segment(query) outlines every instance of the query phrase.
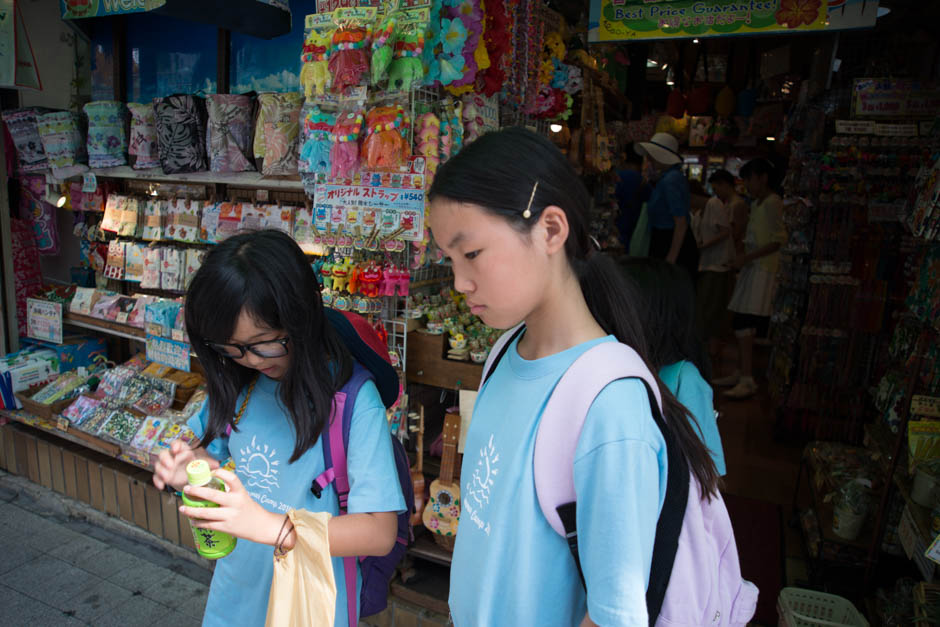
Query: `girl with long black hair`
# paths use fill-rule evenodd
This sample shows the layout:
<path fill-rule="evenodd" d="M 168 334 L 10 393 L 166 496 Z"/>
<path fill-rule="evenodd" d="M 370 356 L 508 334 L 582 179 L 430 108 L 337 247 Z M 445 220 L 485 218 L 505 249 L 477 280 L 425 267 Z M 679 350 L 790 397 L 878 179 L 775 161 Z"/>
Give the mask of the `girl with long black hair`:
<path fill-rule="evenodd" d="M 377 377 L 365 383 L 355 398 L 346 460 L 350 482 L 348 514 L 340 517 L 338 500 L 332 482 L 315 498 L 310 485 L 325 469 L 321 435 L 327 427 L 334 397 L 350 377 L 354 361 L 322 304 L 316 277 L 301 248 L 281 231 L 269 230 L 235 235 L 212 249 L 196 274 L 186 296 L 185 311 L 188 337 L 206 373 L 209 400 L 189 424 L 202 441 L 194 450 L 177 443 L 159 456 L 153 480 L 159 489 L 169 485 L 193 497 L 218 502 L 220 508 L 181 508 L 182 513 L 199 520 L 198 527 L 222 531 L 241 538 L 233 552 L 216 563 L 203 625 L 264 625 L 273 572 L 272 546 L 276 543 L 289 508 L 330 513 L 329 546 L 337 589 L 335 625 L 347 626 L 347 594 L 359 599 L 358 590 L 346 590 L 342 556 L 388 555 L 397 537 L 397 513 L 405 510 L 384 410 L 398 395 L 398 379 L 390 364 L 368 367 Z M 206 459 L 215 468 L 229 459 L 235 464 L 234 473 L 220 468 L 214 472 L 230 488 L 226 493 L 187 486 L 185 466 L 195 458 Z M 282 547 L 290 549 L 295 539 L 291 532 Z"/>
<path fill-rule="evenodd" d="M 430 224 L 435 241 L 452 260 L 456 289 L 465 294 L 472 311 L 492 327 L 509 328 L 524 321 L 525 332 L 514 340 L 481 390 L 466 439 L 461 477 L 462 509 L 451 573 L 450 606 L 455 625 L 647 625 L 646 592 L 657 525 L 666 490 L 667 452 L 665 441 L 652 416 L 647 389 L 635 378 L 613 382 L 595 399 L 583 426 L 574 462 L 580 559 L 586 585 L 585 591 L 565 540 L 555 533 L 540 510 L 534 486 L 533 465 L 534 440 L 540 416 L 556 382 L 579 355 L 601 342 L 624 342 L 646 357 L 645 331 L 634 307 L 637 299 L 613 261 L 595 249 L 588 232 L 589 195 L 564 156 L 547 138 L 517 127 L 485 135 L 440 167 L 431 188 Z M 718 478 L 713 461 L 691 425 L 691 416 L 660 383 L 666 422 L 700 485 L 703 499 L 717 493 Z"/>

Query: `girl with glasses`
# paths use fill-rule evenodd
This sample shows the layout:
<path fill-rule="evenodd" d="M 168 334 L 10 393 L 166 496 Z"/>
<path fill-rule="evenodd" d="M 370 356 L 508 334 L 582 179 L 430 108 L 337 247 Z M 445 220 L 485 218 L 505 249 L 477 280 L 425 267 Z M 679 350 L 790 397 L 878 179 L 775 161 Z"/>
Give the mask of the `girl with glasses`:
<path fill-rule="evenodd" d="M 338 498 L 331 483 L 316 497 L 311 490 L 312 481 L 325 471 L 322 440 L 335 395 L 351 376 L 354 359 L 327 317 L 314 272 L 298 245 L 283 232 L 271 230 L 235 235 L 213 249 L 195 276 L 186 297 L 186 329 L 208 381 L 208 401 L 189 424 L 201 441 L 194 450 L 177 443 L 159 456 L 153 481 L 161 490 L 166 486 L 219 503 L 219 508 L 180 509 L 185 514 L 201 520 L 199 527 L 223 531 L 241 539 L 232 553 L 216 563 L 203 625 L 264 625 L 273 571 L 272 551 L 289 509 L 331 513 L 328 539 L 337 589 L 335 625 L 347 625 L 347 594 L 359 598 L 358 590 L 346 590 L 342 556 L 388 555 L 398 532 L 397 514 L 406 508 L 399 483 L 385 413 L 385 401 L 398 395 L 398 379 L 389 363 L 389 374 L 366 382 L 356 397 L 350 430 L 347 463 L 350 485 L 347 515 L 339 516 Z M 215 468 L 230 458 L 236 470 L 215 470 L 230 490 L 225 493 L 187 486 L 185 466 L 195 458 L 205 459 Z M 282 548 L 291 549 L 294 539 L 291 533 Z"/>

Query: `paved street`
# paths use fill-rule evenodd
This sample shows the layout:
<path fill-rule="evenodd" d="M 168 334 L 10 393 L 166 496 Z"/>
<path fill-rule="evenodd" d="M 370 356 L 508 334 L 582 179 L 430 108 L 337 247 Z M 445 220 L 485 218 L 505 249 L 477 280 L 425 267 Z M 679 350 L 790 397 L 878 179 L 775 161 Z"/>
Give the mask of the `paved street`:
<path fill-rule="evenodd" d="M 155 542 L 148 542 L 125 531 L 120 521 L 86 519 L 76 511 L 75 503 L 25 480 L 0 471 L 0 624 L 5 626 L 110 625 L 125 627 L 162 625 L 184 627 L 200 625 L 211 575 L 204 565 L 170 552 Z"/>

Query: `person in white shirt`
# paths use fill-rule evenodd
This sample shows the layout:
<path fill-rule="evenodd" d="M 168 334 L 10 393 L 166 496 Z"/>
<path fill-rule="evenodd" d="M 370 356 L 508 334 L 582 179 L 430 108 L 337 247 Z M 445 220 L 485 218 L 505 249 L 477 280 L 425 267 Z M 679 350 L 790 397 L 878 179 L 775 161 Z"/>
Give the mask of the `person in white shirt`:
<path fill-rule="evenodd" d="M 714 357 L 720 351 L 719 340 L 726 325 L 727 309 L 734 283 L 733 263 L 736 255 L 734 232 L 736 224 L 745 225 L 747 218 L 747 203 L 736 193 L 734 176 L 724 169 L 715 171 L 708 179 L 715 194 L 706 204 L 704 210 L 692 215 L 692 228 L 700 253 L 697 287 L 697 305 L 703 339 L 708 341 L 710 354 Z"/>

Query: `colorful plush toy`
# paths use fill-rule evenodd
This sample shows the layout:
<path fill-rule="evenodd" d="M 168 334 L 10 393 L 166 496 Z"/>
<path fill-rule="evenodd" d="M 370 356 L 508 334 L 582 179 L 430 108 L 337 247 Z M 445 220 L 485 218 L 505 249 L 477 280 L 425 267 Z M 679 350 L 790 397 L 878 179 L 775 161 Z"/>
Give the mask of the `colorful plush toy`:
<path fill-rule="evenodd" d="M 413 84 L 420 84 L 424 77 L 424 69 L 421 59 L 423 53 L 425 41 L 424 31 L 418 30 L 411 30 L 396 41 L 394 49 L 394 59 L 388 73 L 389 78 L 388 85 L 389 90 L 410 91 Z"/>
<path fill-rule="evenodd" d="M 387 77 L 388 70 L 393 58 L 396 30 L 400 16 L 399 12 L 390 10 L 377 29 L 372 42 L 371 70 L 372 84 L 376 85 Z"/>
<path fill-rule="evenodd" d="M 405 136 L 406 128 L 406 121 L 404 109 L 400 106 L 374 107 L 366 116 L 366 137 L 362 149 L 363 157 L 368 170 L 381 170 L 396 169 L 403 165 L 409 154 L 409 145 Z"/>
<path fill-rule="evenodd" d="M 340 262 L 333 264 L 332 269 L 332 290 L 337 292 L 347 289 L 348 277 L 350 266 L 350 259 L 347 258 Z"/>
<path fill-rule="evenodd" d="M 363 295 L 372 298 L 377 298 L 379 295 L 379 284 L 382 279 L 383 274 L 381 269 L 374 261 L 370 261 L 362 273 L 360 279 L 360 290 Z"/>
<path fill-rule="evenodd" d="M 332 284 L 332 277 L 333 263 L 328 259 L 326 257 L 320 267 L 320 283 L 328 290 Z"/>
<path fill-rule="evenodd" d="M 347 289 L 351 295 L 360 291 L 360 282 L 362 271 L 360 264 L 352 264 L 349 268 Z"/>
<path fill-rule="evenodd" d="M 328 174 L 330 170 L 330 156 L 332 145 L 330 135 L 336 123 L 336 115 L 322 111 L 317 105 L 305 110 L 303 121 L 303 135 L 304 141 L 300 155 L 299 168 L 301 172 Z"/>
<path fill-rule="evenodd" d="M 329 54 L 329 49 L 333 35 L 333 29 L 312 29 L 305 40 L 301 57 L 302 67 L 300 79 L 307 100 L 313 99 L 314 95 L 321 96 L 325 94 L 330 84 L 331 76 L 327 61 Z"/>
<path fill-rule="evenodd" d="M 359 85 L 363 74 L 369 70 L 369 58 L 368 53 L 372 35 L 371 26 L 353 26 L 345 25 L 335 30 L 332 37 L 332 44 L 328 64 L 328 68 L 333 77 L 332 90 L 341 94 L 349 87 Z"/>
<path fill-rule="evenodd" d="M 332 178 L 349 178 L 359 167 L 360 158 L 358 141 L 363 121 L 362 113 L 347 112 L 340 115 L 337 120 L 330 138 L 333 143 L 330 154 L 331 174 Z"/>

